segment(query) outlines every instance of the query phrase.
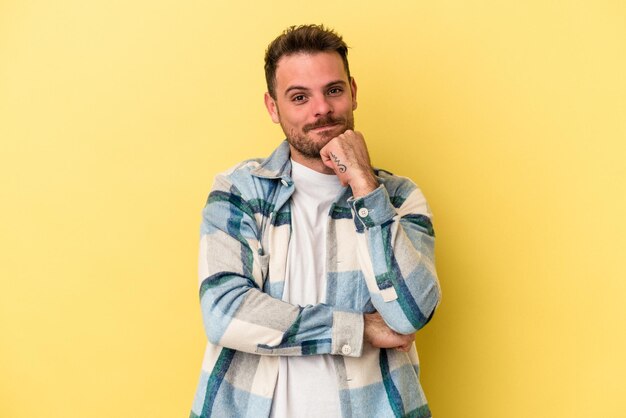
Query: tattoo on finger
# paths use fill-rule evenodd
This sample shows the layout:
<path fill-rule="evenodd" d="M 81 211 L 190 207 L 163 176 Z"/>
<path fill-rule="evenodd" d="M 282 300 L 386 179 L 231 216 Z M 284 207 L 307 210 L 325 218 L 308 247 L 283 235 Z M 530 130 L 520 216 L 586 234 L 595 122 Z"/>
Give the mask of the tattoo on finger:
<path fill-rule="evenodd" d="M 344 173 L 347 169 L 346 165 L 342 164 L 336 155 L 331 152 L 330 153 L 330 154 L 334 161 L 337 166 L 340 173 Z"/>

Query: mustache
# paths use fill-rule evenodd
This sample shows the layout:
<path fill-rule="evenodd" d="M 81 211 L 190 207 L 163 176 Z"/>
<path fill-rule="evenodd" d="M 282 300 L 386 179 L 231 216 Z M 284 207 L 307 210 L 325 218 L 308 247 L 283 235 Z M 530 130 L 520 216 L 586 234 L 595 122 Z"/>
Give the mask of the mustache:
<path fill-rule="evenodd" d="M 306 133 L 313 129 L 323 127 L 329 125 L 344 124 L 345 126 L 346 119 L 341 117 L 337 118 L 330 116 L 326 116 L 313 123 L 304 125 L 302 129 Z"/>

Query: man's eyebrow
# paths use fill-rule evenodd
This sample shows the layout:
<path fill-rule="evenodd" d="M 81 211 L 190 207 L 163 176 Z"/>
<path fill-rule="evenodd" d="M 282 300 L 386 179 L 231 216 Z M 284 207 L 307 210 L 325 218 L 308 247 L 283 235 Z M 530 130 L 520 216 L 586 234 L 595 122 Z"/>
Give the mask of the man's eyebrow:
<path fill-rule="evenodd" d="M 291 86 L 286 89 L 284 95 L 287 96 L 290 91 L 295 90 L 307 92 L 311 90 L 307 87 L 296 85 L 292 86 Z M 324 89 L 337 85 L 341 85 L 345 87 L 347 85 L 346 81 L 340 79 L 329 82 L 330 83 L 325 84 Z"/>
<path fill-rule="evenodd" d="M 309 91 L 311 90 L 303 86 L 294 85 L 296 86 L 291 86 L 286 89 L 284 95 L 287 96 L 289 92 L 293 90 L 305 91 Z"/>
<path fill-rule="evenodd" d="M 340 85 L 345 87 L 347 85 L 346 81 L 340 79 L 328 83 L 323 87 L 328 88 L 332 86 Z"/>

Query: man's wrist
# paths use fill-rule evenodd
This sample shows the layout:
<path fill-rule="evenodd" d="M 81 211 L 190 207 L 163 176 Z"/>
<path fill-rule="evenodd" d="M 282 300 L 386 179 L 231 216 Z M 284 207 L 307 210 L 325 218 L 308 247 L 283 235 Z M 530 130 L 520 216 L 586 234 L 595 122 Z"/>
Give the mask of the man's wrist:
<path fill-rule="evenodd" d="M 379 182 L 371 171 L 365 174 L 354 181 L 350 183 L 350 185 L 352 192 L 354 198 L 359 198 L 364 196 L 372 192 L 378 188 Z"/>

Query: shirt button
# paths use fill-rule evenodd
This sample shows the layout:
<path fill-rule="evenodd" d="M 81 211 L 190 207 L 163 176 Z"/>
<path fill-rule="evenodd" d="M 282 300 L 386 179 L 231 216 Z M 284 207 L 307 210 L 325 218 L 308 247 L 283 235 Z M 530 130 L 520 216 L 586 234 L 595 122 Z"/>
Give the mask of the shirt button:
<path fill-rule="evenodd" d="M 341 350 L 344 355 L 348 355 L 350 354 L 352 350 L 350 346 L 346 344 L 342 346 Z"/>
<path fill-rule="evenodd" d="M 281 179 L 281 182 L 283 186 L 288 187 L 289 183 L 284 179 Z"/>
<path fill-rule="evenodd" d="M 358 215 L 363 218 L 367 217 L 369 213 L 368 209 L 366 208 L 360 208 L 358 211 Z"/>

